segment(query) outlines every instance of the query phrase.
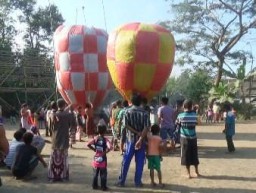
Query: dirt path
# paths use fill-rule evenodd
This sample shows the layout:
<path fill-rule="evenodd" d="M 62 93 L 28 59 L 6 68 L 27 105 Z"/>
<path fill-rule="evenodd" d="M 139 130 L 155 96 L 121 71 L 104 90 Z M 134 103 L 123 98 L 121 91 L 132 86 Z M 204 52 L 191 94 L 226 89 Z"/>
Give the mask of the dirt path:
<path fill-rule="evenodd" d="M 134 159 L 132 161 L 125 188 L 119 188 L 114 186 L 119 174 L 121 159 L 120 152 L 110 152 L 108 155 L 108 185 L 111 189 L 110 192 L 163 192 L 186 193 L 251 193 L 256 192 L 256 132 L 256 123 L 241 123 L 237 124 L 235 140 L 235 144 L 237 151 L 233 154 L 226 154 L 226 144 L 224 136 L 221 132 L 223 128 L 223 124 L 197 126 L 200 164 L 199 167 L 200 172 L 203 176 L 201 178 L 185 179 L 185 170 L 180 165 L 179 150 L 177 149 L 174 153 L 164 157 L 162 164 L 163 181 L 166 185 L 165 189 L 156 188 L 152 189 L 149 184 L 150 182 L 148 168 L 144 167 L 143 181 L 145 186 L 139 189 L 134 187 L 133 183 L 134 171 Z M 91 163 L 93 152 L 85 148 L 85 142 L 80 142 L 75 145 L 75 149 L 69 150 L 70 158 L 70 181 L 66 183 L 49 183 L 46 178 L 47 174 L 47 170 L 40 165 L 36 169 L 34 173 L 38 178 L 36 180 L 28 182 L 18 181 L 12 178 L 10 171 L 0 167 L 0 174 L 4 185 L 0 189 L 0 193 L 44 193 L 48 192 L 59 193 L 74 193 L 97 192 L 102 191 L 92 191 L 91 186 L 92 174 Z M 13 133 L 16 128 L 6 125 L 8 139 L 11 140 Z M 50 149 L 50 145 L 48 142 L 43 152 L 44 158 L 48 161 Z"/>

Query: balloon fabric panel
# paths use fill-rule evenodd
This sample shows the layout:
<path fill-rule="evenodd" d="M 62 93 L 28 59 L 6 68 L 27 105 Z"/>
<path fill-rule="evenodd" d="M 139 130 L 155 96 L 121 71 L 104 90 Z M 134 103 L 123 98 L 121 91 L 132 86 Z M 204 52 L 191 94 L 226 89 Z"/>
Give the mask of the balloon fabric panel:
<path fill-rule="evenodd" d="M 120 89 L 128 90 L 132 90 L 134 87 L 134 78 L 133 80 L 134 74 L 134 64 L 132 63 L 126 64 L 128 63 L 121 63 L 117 65 L 117 79 L 119 84 L 118 85 Z M 129 74 L 129 77 L 125 78 L 121 78 L 123 77 L 123 74 Z"/>
<path fill-rule="evenodd" d="M 70 54 L 70 55 L 71 71 L 74 72 L 83 72 L 84 70 L 84 66 L 82 65 L 79 64 L 83 64 L 83 56 L 84 56 L 82 52 L 82 54 L 78 53 L 80 54 L 75 54 L 74 53 Z"/>
<path fill-rule="evenodd" d="M 152 82 L 155 72 L 156 67 L 152 65 L 146 64 L 136 64 L 134 70 L 135 75 L 134 76 L 133 75 L 134 79 L 133 83 L 134 81 L 135 90 L 137 90 L 143 92 L 144 92 L 150 89 L 151 87 Z M 144 75 L 146 74 L 147 76 Z"/>
<path fill-rule="evenodd" d="M 166 33 L 161 33 L 160 35 L 160 39 L 159 56 L 159 61 L 160 63 L 164 63 L 168 65 L 169 63 L 173 63 L 174 58 L 175 48 L 173 45 L 175 45 L 175 42 L 173 37 Z"/>
<path fill-rule="evenodd" d="M 127 63 L 134 62 L 135 58 L 135 47 L 136 37 L 136 33 L 132 31 L 120 31 L 118 35 L 116 40 L 115 51 L 115 56 L 116 62 L 122 62 Z"/>
<path fill-rule="evenodd" d="M 157 65 L 158 61 L 159 45 L 159 36 L 157 33 L 140 31 L 140 32 L 137 33 L 136 40 L 136 54 L 135 58 L 136 62 L 149 63 L 147 64 Z"/>

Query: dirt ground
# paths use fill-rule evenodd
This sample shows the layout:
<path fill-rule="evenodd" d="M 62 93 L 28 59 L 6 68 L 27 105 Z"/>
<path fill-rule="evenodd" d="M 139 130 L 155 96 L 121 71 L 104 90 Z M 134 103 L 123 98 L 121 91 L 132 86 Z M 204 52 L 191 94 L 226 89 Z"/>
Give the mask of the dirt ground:
<path fill-rule="evenodd" d="M 162 192 L 185 193 L 249 193 L 256 192 L 256 166 L 255 162 L 256 154 L 256 122 L 248 122 L 246 123 L 237 123 L 236 128 L 236 135 L 234 139 L 236 150 L 235 154 L 226 154 L 226 144 L 224 136 L 221 132 L 223 128 L 223 123 L 207 125 L 202 125 L 197 127 L 200 163 L 199 168 L 202 177 L 198 178 L 188 179 L 185 176 L 185 170 L 180 164 L 180 150 L 176 149 L 174 153 L 164 157 L 162 164 L 163 181 L 166 185 L 164 189 L 157 188 L 151 188 L 149 174 L 146 164 L 144 168 L 143 179 L 144 187 L 135 189 L 133 181 L 135 168 L 134 160 L 132 160 L 126 183 L 126 188 L 115 187 L 120 169 L 120 165 L 122 158 L 119 152 L 110 152 L 108 155 L 108 185 L 111 192 L 122 192 L 126 193 L 135 192 Z M 85 142 L 78 142 L 73 149 L 69 149 L 70 161 L 70 181 L 63 183 L 49 183 L 47 180 L 47 169 L 43 168 L 40 163 L 34 173 L 38 178 L 32 181 L 26 182 L 15 180 L 11 175 L 10 171 L 4 168 L 0 168 L 0 175 L 2 179 L 3 185 L 0 189 L 0 193 L 44 193 L 48 192 L 59 193 L 69 193 L 100 192 L 102 191 L 92 191 L 91 186 L 92 174 L 91 163 L 93 152 L 85 148 Z M 13 133 L 17 127 L 7 125 L 5 126 L 8 138 L 11 141 Z M 47 143 L 42 153 L 47 162 L 49 158 L 50 148 L 50 143 Z M 42 129 L 41 134 L 45 133 Z M 50 138 L 45 139 L 50 140 Z"/>

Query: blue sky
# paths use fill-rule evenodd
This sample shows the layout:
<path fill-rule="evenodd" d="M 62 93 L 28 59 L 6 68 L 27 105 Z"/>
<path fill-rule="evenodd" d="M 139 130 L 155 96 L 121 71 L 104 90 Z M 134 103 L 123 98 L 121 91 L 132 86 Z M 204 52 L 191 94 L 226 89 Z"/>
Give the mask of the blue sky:
<path fill-rule="evenodd" d="M 164 0 L 103 0 L 107 29 L 106 29 L 104 20 L 104 13 L 102 4 L 102 0 L 43 0 L 39 0 L 37 4 L 45 6 L 50 3 L 57 5 L 61 13 L 66 21 L 65 24 L 68 25 L 79 24 L 101 28 L 107 30 L 109 33 L 119 26 L 128 23 L 133 22 L 156 23 L 156 22 L 168 19 L 172 16 L 168 13 L 169 7 L 168 3 Z"/>
<path fill-rule="evenodd" d="M 73 25 L 77 24 L 80 25 L 93 26 L 97 28 L 105 29 L 110 34 L 113 30 L 121 25 L 132 22 L 152 23 L 156 23 L 160 21 L 170 20 L 173 15 L 170 12 L 170 8 L 169 3 L 164 0 L 38 0 L 37 2 L 39 6 L 45 6 L 51 4 L 55 4 L 58 8 L 65 20 L 65 25 Z M 255 47 L 256 41 L 255 39 L 252 40 L 243 38 L 240 44 L 240 46 L 247 50 L 252 52 L 255 60 L 256 60 L 256 49 L 252 49 Z M 182 70 L 183 69 L 174 64 L 171 76 L 179 76 Z M 254 66 L 256 65 L 256 61 L 254 61 Z"/>

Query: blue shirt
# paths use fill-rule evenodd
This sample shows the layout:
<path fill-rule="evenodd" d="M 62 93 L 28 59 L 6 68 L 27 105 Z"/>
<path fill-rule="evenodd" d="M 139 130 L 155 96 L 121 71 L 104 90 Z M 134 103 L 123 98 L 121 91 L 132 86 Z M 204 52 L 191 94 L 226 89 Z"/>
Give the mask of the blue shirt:
<path fill-rule="evenodd" d="M 231 111 L 227 112 L 227 113 L 225 121 L 226 135 L 229 136 L 233 136 L 235 133 L 235 116 L 233 112 Z"/>

